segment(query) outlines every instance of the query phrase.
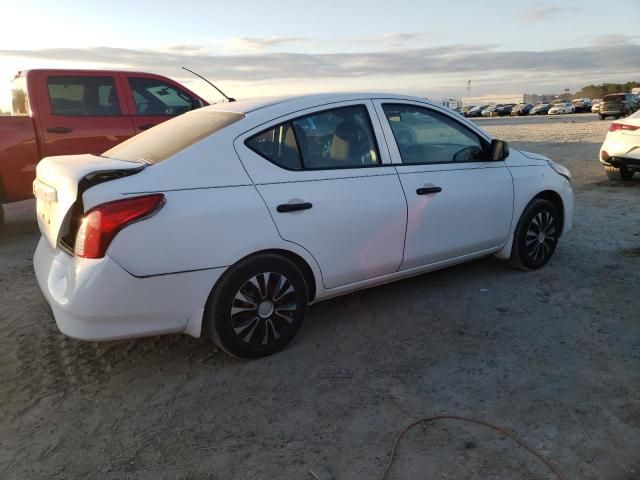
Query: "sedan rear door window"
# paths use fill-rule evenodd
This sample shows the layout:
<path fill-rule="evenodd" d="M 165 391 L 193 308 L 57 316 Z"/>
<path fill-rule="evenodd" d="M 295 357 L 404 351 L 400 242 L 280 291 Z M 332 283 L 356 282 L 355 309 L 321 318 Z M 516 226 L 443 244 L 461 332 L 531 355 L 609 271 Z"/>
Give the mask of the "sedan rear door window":
<path fill-rule="evenodd" d="M 245 143 L 249 148 L 278 166 L 294 170 L 302 169 L 310 170 L 372 167 L 381 165 L 380 155 L 374 133 L 366 107 L 362 105 L 356 105 L 328 110 L 297 118 L 250 137 Z"/>
<path fill-rule="evenodd" d="M 293 128 L 291 123 L 284 123 L 249 138 L 246 142 L 247 147 L 264 157 L 275 164 L 286 169 L 295 170 L 300 170 L 302 167 L 301 159 Z"/>

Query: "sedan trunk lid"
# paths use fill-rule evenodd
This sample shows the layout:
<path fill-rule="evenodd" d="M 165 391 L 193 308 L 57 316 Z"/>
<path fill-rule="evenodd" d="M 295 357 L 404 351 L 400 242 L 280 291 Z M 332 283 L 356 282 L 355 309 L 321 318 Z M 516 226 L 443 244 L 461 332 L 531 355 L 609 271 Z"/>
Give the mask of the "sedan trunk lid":
<path fill-rule="evenodd" d="M 37 201 L 37 218 L 40 230 L 53 248 L 57 248 L 59 240 L 67 231 L 70 221 L 72 207 L 77 200 L 81 200 L 82 193 L 93 185 L 136 173 L 145 168 L 147 164 L 141 161 L 126 161 L 86 154 L 87 155 L 76 155 L 49 157 L 43 159 L 38 163 L 36 171 L 36 179 L 33 184 L 33 191 Z"/>

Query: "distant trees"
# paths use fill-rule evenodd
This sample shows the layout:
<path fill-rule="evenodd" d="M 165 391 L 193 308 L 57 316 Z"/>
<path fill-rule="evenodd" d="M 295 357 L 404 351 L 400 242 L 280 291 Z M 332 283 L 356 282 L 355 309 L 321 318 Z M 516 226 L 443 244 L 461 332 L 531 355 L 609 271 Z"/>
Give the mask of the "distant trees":
<path fill-rule="evenodd" d="M 630 81 L 632 82 L 620 83 L 605 83 L 598 85 L 589 85 L 584 87 L 573 95 L 574 98 L 582 98 L 586 97 L 591 99 L 598 98 L 602 98 L 606 95 L 611 93 L 630 92 L 634 88 L 640 87 L 640 81 Z"/>

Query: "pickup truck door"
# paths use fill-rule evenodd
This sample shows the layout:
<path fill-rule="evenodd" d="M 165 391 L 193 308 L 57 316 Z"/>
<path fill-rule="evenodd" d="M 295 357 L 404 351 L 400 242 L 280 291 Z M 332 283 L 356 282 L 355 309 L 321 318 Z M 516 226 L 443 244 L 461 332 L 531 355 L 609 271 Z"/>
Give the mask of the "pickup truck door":
<path fill-rule="evenodd" d="M 178 115 L 202 106 L 206 104 L 195 95 L 171 80 L 153 75 L 140 73 L 132 74 L 121 73 L 121 76 L 127 92 L 127 100 L 135 129 L 135 133 L 139 133 Z"/>
<path fill-rule="evenodd" d="M 109 75 L 101 72 L 70 75 L 51 74 L 42 79 L 38 94 L 40 113 L 37 123 L 44 156 L 79 154 L 89 153 L 98 155 L 135 134 L 131 117 L 125 115 L 124 101 L 124 88 L 118 75 Z"/>

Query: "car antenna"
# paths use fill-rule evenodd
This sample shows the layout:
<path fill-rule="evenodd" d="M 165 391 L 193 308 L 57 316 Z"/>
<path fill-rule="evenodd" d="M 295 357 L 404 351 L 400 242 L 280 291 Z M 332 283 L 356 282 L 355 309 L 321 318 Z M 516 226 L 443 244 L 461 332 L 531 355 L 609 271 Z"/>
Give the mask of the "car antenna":
<path fill-rule="evenodd" d="M 209 84 L 214 88 L 223 96 L 227 99 L 228 102 L 235 102 L 236 100 L 235 98 L 231 97 L 229 97 L 210 81 L 204 77 L 193 71 L 183 66 L 181 68 L 195 75 L 203 80 Z"/>

